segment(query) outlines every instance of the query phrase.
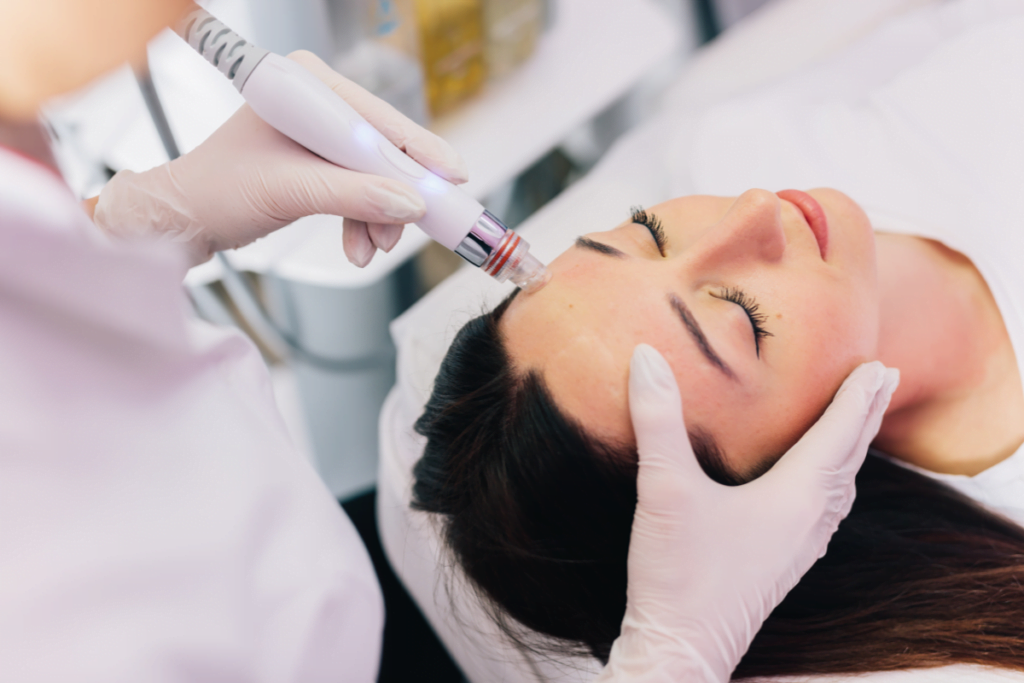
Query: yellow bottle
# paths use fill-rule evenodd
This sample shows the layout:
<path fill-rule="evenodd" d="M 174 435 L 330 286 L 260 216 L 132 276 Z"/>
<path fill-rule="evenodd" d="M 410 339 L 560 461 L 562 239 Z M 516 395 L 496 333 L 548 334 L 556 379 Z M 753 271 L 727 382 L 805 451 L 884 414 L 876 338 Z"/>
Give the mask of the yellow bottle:
<path fill-rule="evenodd" d="M 449 111 L 479 90 L 487 77 L 484 53 L 485 38 L 480 0 L 415 0 L 421 56 L 426 81 L 427 99 L 431 113 L 436 116 Z"/>
<path fill-rule="evenodd" d="M 543 22 L 543 0 L 483 0 L 483 13 L 487 43 L 486 48 L 486 56 L 489 75 L 493 78 L 499 78 L 509 73 L 532 54 L 541 31 Z"/>

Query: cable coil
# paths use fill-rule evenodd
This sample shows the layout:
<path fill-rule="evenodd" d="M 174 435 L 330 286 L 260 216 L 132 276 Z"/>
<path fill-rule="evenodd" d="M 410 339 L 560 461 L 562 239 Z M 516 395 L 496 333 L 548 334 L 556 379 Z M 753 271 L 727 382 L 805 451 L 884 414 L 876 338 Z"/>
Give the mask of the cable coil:
<path fill-rule="evenodd" d="M 269 51 L 251 44 L 204 9 L 197 6 L 175 27 L 177 33 L 209 62 L 229 79 L 239 92 L 252 72 Z"/>

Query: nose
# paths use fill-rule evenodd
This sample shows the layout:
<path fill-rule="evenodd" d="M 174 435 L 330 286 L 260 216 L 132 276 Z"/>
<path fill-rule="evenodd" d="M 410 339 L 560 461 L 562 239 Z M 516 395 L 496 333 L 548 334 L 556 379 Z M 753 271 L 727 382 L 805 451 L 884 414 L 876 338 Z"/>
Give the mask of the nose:
<path fill-rule="evenodd" d="M 765 190 L 751 189 L 739 196 L 718 224 L 706 232 L 690 251 L 691 257 L 701 260 L 706 265 L 716 265 L 725 263 L 754 262 L 766 263 L 779 261 L 785 252 L 786 240 L 783 228 L 781 200 L 774 194 Z"/>

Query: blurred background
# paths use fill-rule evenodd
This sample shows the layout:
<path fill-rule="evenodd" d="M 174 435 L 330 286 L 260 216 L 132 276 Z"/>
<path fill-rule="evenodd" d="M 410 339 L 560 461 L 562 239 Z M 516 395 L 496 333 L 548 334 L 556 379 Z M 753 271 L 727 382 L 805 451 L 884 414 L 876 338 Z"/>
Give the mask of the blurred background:
<path fill-rule="evenodd" d="M 618 137 L 653 113 L 667 84 L 700 46 L 763 4 L 766 0 L 207 0 L 201 4 L 254 43 L 284 55 L 299 48 L 313 51 L 339 71 L 449 141 L 465 158 L 471 172 L 467 190 L 513 229 L 592 168 Z M 341 248 L 341 218 L 314 215 L 263 240 L 192 270 L 186 287 L 197 314 L 217 324 L 239 326 L 257 342 L 272 371 L 278 402 L 295 438 L 338 499 L 348 499 L 374 486 L 377 469 L 377 415 L 394 378 L 394 349 L 387 329 L 390 321 L 461 265 L 460 259 L 411 227 L 391 254 L 380 254 L 362 271 L 347 262 Z M 58 160 L 74 191 L 83 198 L 95 196 L 112 175 L 121 169 L 146 170 L 195 147 L 243 103 L 232 85 L 168 30 L 150 44 L 148 66 L 122 68 L 89 89 L 52 104 L 44 114 L 57 142 Z"/>

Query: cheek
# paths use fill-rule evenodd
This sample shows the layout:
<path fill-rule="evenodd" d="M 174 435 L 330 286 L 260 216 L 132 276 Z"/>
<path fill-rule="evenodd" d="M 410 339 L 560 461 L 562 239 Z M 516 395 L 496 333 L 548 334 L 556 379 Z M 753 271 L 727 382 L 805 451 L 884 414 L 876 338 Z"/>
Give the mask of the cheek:
<path fill-rule="evenodd" d="M 874 358 L 877 354 L 878 326 L 878 314 L 867 302 L 848 298 L 840 305 L 828 305 L 824 307 L 810 307 L 799 326 L 799 335 L 793 338 L 795 361 L 799 361 L 805 372 L 814 374 L 823 381 L 833 374 Z"/>
<path fill-rule="evenodd" d="M 750 467 L 768 455 L 779 456 L 792 446 L 821 415 L 848 374 L 860 364 L 877 358 L 878 322 L 878 300 L 868 291 L 842 283 L 819 280 L 813 287 L 804 282 L 798 287 L 772 293 L 787 304 L 784 309 L 771 311 L 766 326 L 775 336 L 766 340 L 765 366 L 749 403 L 741 411 L 732 406 L 733 425 L 745 425 L 729 451 L 731 462 L 739 468 Z"/>
<path fill-rule="evenodd" d="M 879 318 L 877 300 L 860 292 L 846 290 L 835 297 L 817 297 L 806 301 L 805 305 L 792 313 L 791 329 L 779 342 L 789 346 L 784 352 L 779 377 L 780 399 L 775 405 L 786 413 L 772 416 L 789 427 L 784 441 L 793 442 L 820 416 L 846 377 L 860 364 L 877 358 Z"/>
<path fill-rule="evenodd" d="M 826 393 L 837 387 L 854 366 L 877 357 L 879 329 L 879 302 L 877 282 L 872 273 L 852 273 L 844 269 L 827 270 L 797 271 L 790 277 L 780 278 L 765 282 L 767 327 L 775 336 L 767 340 L 771 348 L 770 365 L 784 377 L 789 377 L 805 386 L 823 386 Z"/>

